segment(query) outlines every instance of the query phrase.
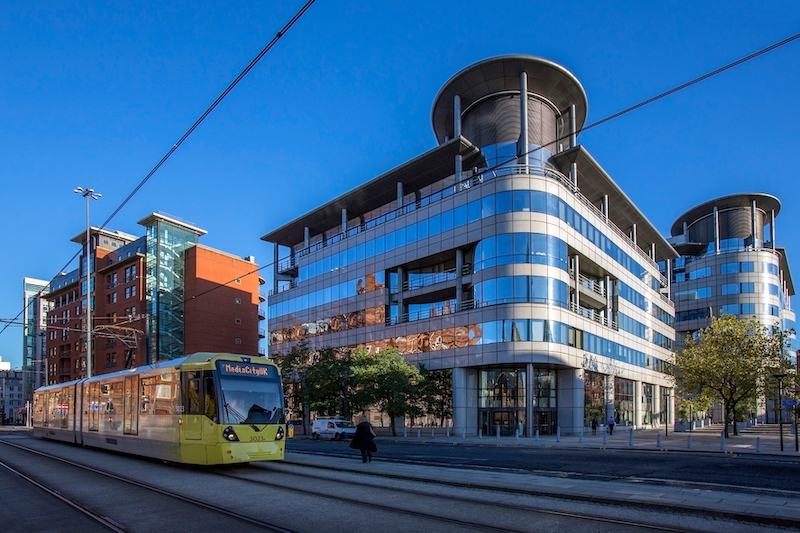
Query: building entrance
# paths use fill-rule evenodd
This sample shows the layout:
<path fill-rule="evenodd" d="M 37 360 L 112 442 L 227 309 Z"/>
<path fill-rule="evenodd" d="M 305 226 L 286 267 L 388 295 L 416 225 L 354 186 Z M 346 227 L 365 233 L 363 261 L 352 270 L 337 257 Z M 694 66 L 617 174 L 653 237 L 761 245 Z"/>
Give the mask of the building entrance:
<path fill-rule="evenodd" d="M 557 419 L 557 410 L 538 410 L 534 410 L 534 422 L 533 431 L 538 430 L 540 435 L 552 435 L 556 433 Z"/>
<path fill-rule="evenodd" d="M 516 431 L 520 431 L 521 436 L 525 435 L 526 428 L 525 419 L 525 410 L 495 409 L 484 409 L 479 411 L 479 422 L 484 435 L 495 436 L 499 427 L 500 432 L 500 436 L 514 436 Z"/>

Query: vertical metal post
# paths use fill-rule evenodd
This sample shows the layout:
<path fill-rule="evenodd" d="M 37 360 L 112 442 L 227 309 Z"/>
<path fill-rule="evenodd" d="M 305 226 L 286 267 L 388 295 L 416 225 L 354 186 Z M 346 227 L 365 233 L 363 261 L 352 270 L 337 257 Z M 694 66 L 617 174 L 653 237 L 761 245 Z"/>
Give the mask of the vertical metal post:
<path fill-rule="evenodd" d="M 569 136 L 570 148 L 576 147 L 577 143 L 576 138 L 577 134 L 576 127 L 576 110 L 575 105 L 570 105 L 569 122 Z"/>
<path fill-rule="evenodd" d="M 715 255 L 719 254 L 721 250 L 721 242 L 719 220 L 719 213 L 718 209 L 715 205 L 713 209 L 714 233 L 714 245 Z"/>
<path fill-rule="evenodd" d="M 454 138 L 459 138 L 461 135 L 461 100 L 459 95 L 454 96 Z M 462 180 L 463 161 L 462 156 L 460 153 L 455 156 L 455 182 L 458 183 Z"/>
<path fill-rule="evenodd" d="M 757 213 L 756 200 L 751 200 L 751 229 L 753 244 L 753 249 L 757 249 L 756 242 L 756 219 Z"/>
<path fill-rule="evenodd" d="M 528 112 L 527 105 L 528 101 L 527 96 L 527 74 L 523 71 L 520 75 L 520 135 L 517 148 L 518 162 L 521 165 L 527 166 L 529 161 L 528 153 L 529 151 L 528 144 Z M 527 168 L 524 170 L 527 174 Z"/>
<path fill-rule="evenodd" d="M 348 218 L 347 211 L 346 209 L 342 209 L 341 214 L 341 224 L 342 232 L 347 232 L 348 228 Z"/>
<path fill-rule="evenodd" d="M 401 182 L 397 182 L 397 205 L 398 209 L 403 207 L 404 198 L 404 194 L 403 183 Z"/>

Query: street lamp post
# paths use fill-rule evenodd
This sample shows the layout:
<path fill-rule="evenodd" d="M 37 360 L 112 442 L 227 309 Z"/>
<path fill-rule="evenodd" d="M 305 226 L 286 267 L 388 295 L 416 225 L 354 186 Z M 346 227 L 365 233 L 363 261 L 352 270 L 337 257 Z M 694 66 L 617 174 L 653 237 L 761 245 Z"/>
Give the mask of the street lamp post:
<path fill-rule="evenodd" d="M 89 188 L 77 187 L 74 192 L 81 195 L 85 198 L 86 226 L 86 232 L 85 251 L 86 265 L 85 272 L 87 305 L 86 310 L 86 334 L 87 338 L 86 342 L 87 352 L 87 377 L 92 377 L 93 364 L 92 353 L 92 324 L 91 315 L 92 311 L 91 307 L 90 272 L 91 261 L 90 256 L 91 249 L 90 240 L 91 236 L 89 199 L 98 200 L 102 195 Z"/>
<path fill-rule="evenodd" d="M 782 379 L 788 375 L 784 373 L 785 374 L 777 374 L 773 376 L 777 379 L 778 383 L 778 411 L 777 413 L 779 425 L 780 441 L 780 450 L 784 452 L 784 443 L 782 425 Z"/>

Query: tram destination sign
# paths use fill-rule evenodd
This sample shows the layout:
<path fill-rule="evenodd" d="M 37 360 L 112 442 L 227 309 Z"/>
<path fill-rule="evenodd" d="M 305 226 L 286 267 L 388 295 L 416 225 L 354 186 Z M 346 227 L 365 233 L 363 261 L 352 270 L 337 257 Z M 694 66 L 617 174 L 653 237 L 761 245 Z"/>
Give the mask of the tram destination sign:
<path fill-rule="evenodd" d="M 249 363 L 226 361 L 220 361 L 218 365 L 219 371 L 223 376 L 254 377 L 255 378 L 272 378 L 276 372 L 273 367 Z"/>

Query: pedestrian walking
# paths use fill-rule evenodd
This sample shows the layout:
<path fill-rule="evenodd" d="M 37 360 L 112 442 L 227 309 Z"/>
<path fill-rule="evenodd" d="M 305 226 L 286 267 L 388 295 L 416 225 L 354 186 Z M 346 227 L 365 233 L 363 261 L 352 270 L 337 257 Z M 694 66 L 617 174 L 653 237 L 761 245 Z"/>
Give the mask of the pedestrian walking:
<path fill-rule="evenodd" d="M 591 421 L 591 425 L 592 435 L 596 435 L 597 431 L 597 419 L 593 417 Z"/>
<path fill-rule="evenodd" d="M 609 430 L 609 435 L 613 435 L 613 431 L 616 423 L 614 418 L 613 415 L 608 419 L 607 423 Z"/>
<path fill-rule="evenodd" d="M 352 440 L 349 446 L 350 448 L 360 450 L 362 458 L 362 463 L 371 462 L 373 453 L 377 451 L 377 447 L 374 441 L 375 434 L 372 426 L 368 421 L 366 416 L 362 416 L 359 423 L 356 427 L 356 431 Z"/>

